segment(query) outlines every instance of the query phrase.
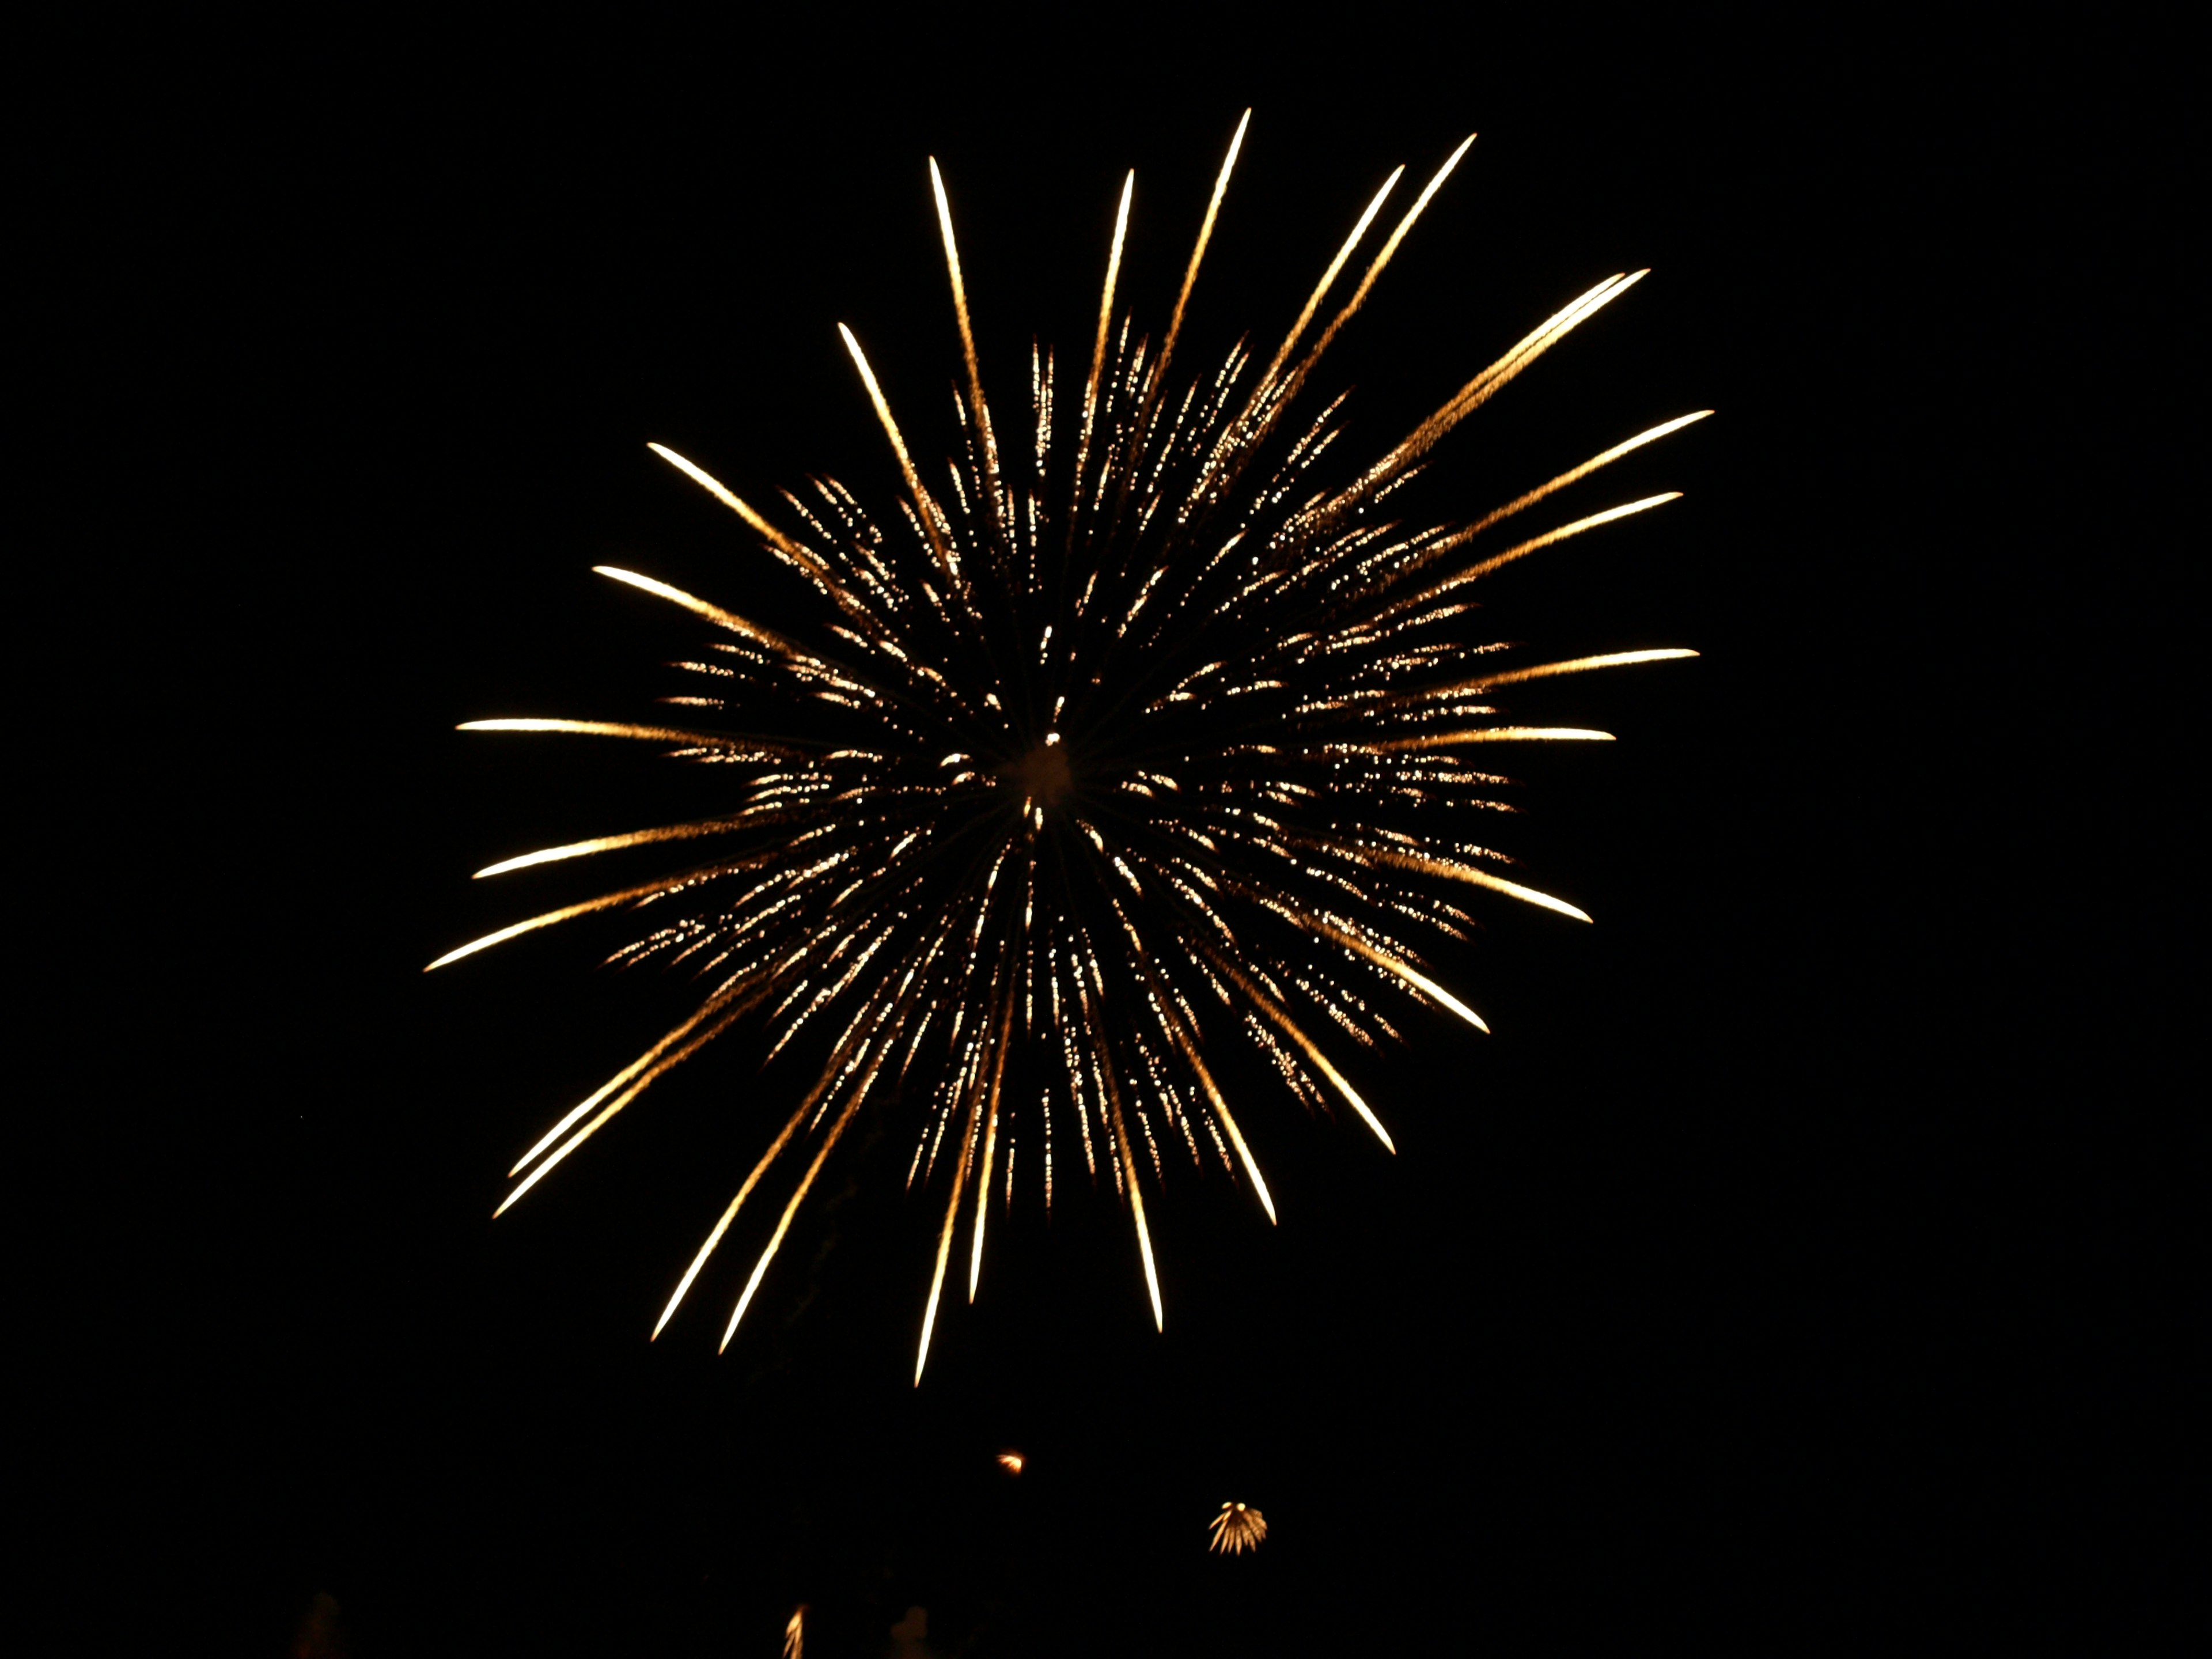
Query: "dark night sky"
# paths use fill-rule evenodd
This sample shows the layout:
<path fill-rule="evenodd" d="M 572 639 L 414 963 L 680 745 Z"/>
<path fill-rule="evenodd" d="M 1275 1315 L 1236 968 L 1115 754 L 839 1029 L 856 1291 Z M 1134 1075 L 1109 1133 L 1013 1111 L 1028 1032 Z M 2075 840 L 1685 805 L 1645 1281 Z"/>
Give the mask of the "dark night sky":
<path fill-rule="evenodd" d="M 1990 175 L 1996 136 L 1931 113 L 1954 59 L 1921 57 L 1863 78 L 1807 43 L 1650 34 L 1248 51 L 1203 30 L 1176 45 L 1038 45 L 960 81 L 945 43 L 790 39 L 629 40 L 631 27 L 463 52 L 389 40 L 285 44 L 284 73 L 215 77 L 169 143 L 116 140 L 116 216 L 91 229 L 86 295 L 149 346 L 138 396 L 78 387 L 110 446 L 165 480 L 161 531 L 130 506 L 86 510 L 64 539 L 131 554 L 181 635 L 155 650 L 175 724 L 149 763 L 195 826 L 131 890 L 167 894 L 159 1066 L 111 1061 L 161 1226 L 134 1320 L 155 1370 L 114 1396 L 145 1432 L 124 1534 L 185 1571 L 171 1614 L 231 1651 L 279 1653 L 314 1592 L 337 1596 L 356 1653 L 769 1653 L 793 1601 L 821 1608 L 811 1654 L 871 1653 L 910 1602 L 947 1653 L 1605 1651 L 1815 1645 L 1857 1632 L 1973 1633 L 2122 1596 L 2084 1565 L 2096 1513 L 2068 1495 L 2132 1468 L 2100 1411 L 2124 1349 L 2087 1241 L 2117 1189 L 2112 1133 L 2153 1077 L 2075 1052 L 2020 1010 L 2033 986 L 2128 1048 L 2126 907 L 2104 886 L 2016 905 L 2041 854 L 1993 842 L 1974 807 L 2005 792 L 2017 827 L 2046 757 L 1996 730 L 2016 695 L 1998 659 L 2079 644 L 2064 737 L 2155 681 L 2124 649 L 2131 577 L 2062 602 L 2035 575 L 2051 556 L 1980 534 L 1968 496 L 2025 489 L 2015 313 L 1953 325 L 1943 310 L 2028 215 Z M 1121 1211 L 1086 1195 L 999 1232 L 978 1307 L 948 1312 L 922 1389 L 908 1386 L 933 1206 L 902 1194 L 904 1126 L 833 1166 L 727 1356 L 711 1348 L 749 1256 L 737 1240 L 687 1316 L 648 1347 L 650 1322 L 774 1107 L 740 1037 L 667 1082 L 510 1217 L 487 1223 L 514 1152 L 684 1009 L 680 981 L 593 971 L 611 936 L 542 937 L 426 981 L 423 961 L 574 886 L 470 884 L 492 857 L 670 816 L 702 785 L 649 757 L 451 732 L 493 714 L 635 716 L 692 631 L 588 574 L 611 559 L 742 606 L 759 571 L 741 535 L 642 447 L 665 440 L 756 500 L 818 469 L 886 503 L 894 476 L 833 328 L 856 328 L 923 454 L 956 360 L 923 165 L 934 153 L 953 190 L 988 379 L 1013 404 L 1030 331 L 1078 349 L 1122 168 L 1138 168 L 1127 301 L 1163 318 L 1224 142 L 1247 102 L 1257 111 L 1190 324 L 1200 357 L 1281 325 L 1376 180 L 1482 134 L 1340 351 L 1353 453 L 1379 447 L 1565 298 L 1625 266 L 1656 273 L 1483 413 L 1419 487 L 1436 515 L 1474 510 L 1648 423 L 1708 404 L 1721 416 L 1637 458 L 1577 502 L 1683 489 L 1683 502 L 1528 562 L 1488 598 L 1503 631 L 1568 652 L 1685 642 L 1705 657 L 1542 699 L 1622 738 L 1603 752 L 1535 758 L 1513 849 L 1598 926 L 1503 914 L 1454 968 L 1498 1033 L 1477 1042 L 1435 1026 L 1366 1074 L 1401 1156 L 1285 1108 L 1266 1127 L 1279 1230 L 1219 1178 L 1177 1180 L 1159 1207 L 1167 1334 L 1152 1333 Z M 1276 1531 L 1255 1559 L 1206 1558 L 1204 1523 L 1229 1496 L 1262 1506 Z M 2093 812 L 2062 799 L 2032 819 L 2064 866 Z M 2157 803 L 2115 767 L 2107 807 L 2140 826 Z M 2153 825 L 2121 849 L 2152 864 L 2176 833 Z M 1007 1444 L 1034 1460 L 1018 1485 L 989 1462 Z"/>

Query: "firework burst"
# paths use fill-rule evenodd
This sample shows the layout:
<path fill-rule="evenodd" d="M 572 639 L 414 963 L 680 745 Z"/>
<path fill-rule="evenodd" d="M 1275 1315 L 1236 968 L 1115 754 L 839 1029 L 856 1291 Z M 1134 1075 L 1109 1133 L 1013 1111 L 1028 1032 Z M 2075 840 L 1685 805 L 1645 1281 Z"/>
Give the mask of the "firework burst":
<path fill-rule="evenodd" d="M 1243 345 L 1195 376 L 1174 373 L 1186 311 L 1246 127 L 1238 125 L 1158 343 L 1115 308 L 1134 174 L 1121 191 L 1094 337 L 1073 374 L 1031 348 L 1026 431 L 1001 428 L 985 396 L 949 203 L 933 161 L 930 169 L 963 358 L 960 458 L 925 477 L 852 331 L 839 329 L 905 486 L 884 523 L 834 480 L 784 496 L 780 524 L 663 446 L 653 450 L 737 514 L 763 553 L 795 571 L 821 603 L 818 628 L 794 637 L 629 569 L 599 574 L 689 611 L 715 629 L 662 722 L 481 720 L 463 730 L 575 733 L 641 742 L 720 769 L 729 787 L 714 815 L 508 858 L 480 875 L 635 848 L 706 849 L 676 869 L 513 924 L 447 954 L 434 969 L 536 929 L 602 911 L 634 910 L 650 926 L 616 957 L 684 963 L 706 991 L 690 1015 L 558 1121 L 517 1163 L 503 1212 L 673 1067 L 745 1020 L 793 1067 L 792 1109 L 712 1227 L 653 1330 L 658 1336 L 744 1209 L 788 1161 L 801 1164 L 722 1334 L 726 1347 L 823 1164 L 868 1102 L 900 1103 L 916 1125 L 908 1183 L 945 1188 L 915 1371 L 918 1383 L 963 1214 L 969 1298 L 979 1284 L 991 1198 L 1027 1186 L 1046 1200 L 1077 1170 L 1126 1203 L 1157 1324 L 1164 1320 L 1146 1204 L 1173 1160 L 1218 1161 L 1273 1220 L 1275 1206 L 1242 1123 L 1260 1110 L 1223 1056 L 1241 1048 L 1310 1110 L 1346 1109 L 1394 1152 L 1386 1127 L 1339 1063 L 1389 1038 L 1407 1004 L 1484 1022 L 1434 976 L 1430 953 L 1474 925 L 1468 904 L 1505 898 L 1587 921 L 1582 910 L 1521 882 L 1477 828 L 1508 781 L 1487 769 L 1493 744 L 1604 740 L 1604 732 L 1512 724 L 1493 696 L 1520 682 L 1694 653 L 1648 649 L 1522 665 L 1469 632 L 1476 583 L 1525 555 L 1674 498 L 1656 495 L 1511 537 L 1499 526 L 1697 414 L 1643 431 L 1469 522 L 1405 524 L 1386 505 L 1448 433 L 1644 273 L 1609 276 L 1527 334 L 1380 459 L 1333 483 L 1321 470 L 1339 405 L 1296 413 L 1321 361 L 1473 140 L 1460 144 L 1398 221 L 1346 299 L 1331 300 L 1404 171 L 1384 182 L 1265 362 Z"/>
<path fill-rule="evenodd" d="M 1241 1503 L 1225 1502 L 1210 1525 L 1210 1551 L 1232 1554 L 1256 1548 L 1267 1537 L 1267 1528 L 1264 1516 L 1259 1510 Z"/>

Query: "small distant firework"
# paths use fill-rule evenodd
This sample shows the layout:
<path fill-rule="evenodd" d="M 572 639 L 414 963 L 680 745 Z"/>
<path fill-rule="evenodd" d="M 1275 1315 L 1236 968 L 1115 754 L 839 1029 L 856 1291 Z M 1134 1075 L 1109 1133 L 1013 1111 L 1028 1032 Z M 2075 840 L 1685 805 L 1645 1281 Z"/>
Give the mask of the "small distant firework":
<path fill-rule="evenodd" d="M 1022 1474 L 1025 1464 L 1024 1457 L 1019 1452 L 1007 1451 L 999 1455 L 995 1460 L 997 1463 L 1012 1475 L 1018 1476 Z"/>
<path fill-rule="evenodd" d="M 784 1636 L 783 1659 L 803 1659 L 803 1635 L 804 1620 L 808 1604 L 801 1603 L 794 1609 L 787 1622 Z"/>
<path fill-rule="evenodd" d="M 688 611 L 720 632 L 683 670 L 698 681 L 664 722 L 488 719 L 463 730 L 580 733 L 657 744 L 730 781 L 713 814 L 502 859 L 479 876 L 636 848 L 719 846 L 713 856 L 511 924 L 441 957 L 434 969 L 548 925 L 623 908 L 647 924 L 613 959 L 687 964 L 704 988 L 696 1012 L 562 1117 L 516 1164 L 503 1212 L 659 1078 L 743 1019 L 757 1016 L 769 1062 L 789 1051 L 793 1108 L 710 1230 L 653 1329 L 659 1335 L 747 1201 L 787 1154 L 808 1153 L 722 1334 L 726 1348 L 826 1159 L 869 1100 L 896 1101 L 916 1121 L 908 1187 L 949 1170 L 914 1373 L 919 1384 L 963 1205 L 969 1218 L 968 1298 L 977 1291 L 990 1198 L 1026 1182 L 1048 1204 L 1075 1161 L 1127 1206 L 1156 1324 L 1164 1324 L 1144 1191 L 1181 1147 L 1244 1180 L 1272 1223 L 1275 1207 L 1247 1135 L 1249 1072 L 1273 1078 L 1310 1112 L 1346 1107 L 1391 1152 L 1392 1137 L 1338 1060 L 1391 1038 L 1407 1003 L 1487 1026 L 1432 974 L 1428 952 L 1473 928 L 1469 893 L 1589 921 L 1582 909 L 1520 882 L 1478 829 L 1511 781 L 1476 765 L 1495 745 L 1608 739 L 1600 730 L 1514 723 L 1492 699 L 1504 687 L 1694 653 L 1639 648 L 1526 664 L 1468 632 L 1475 584 L 1528 554 L 1675 498 L 1661 494 L 1550 525 L 1492 550 L 1495 527 L 1708 410 L 1653 425 L 1471 520 L 1405 523 L 1384 508 L 1450 431 L 1644 273 L 1609 276 L 1523 337 L 1375 462 L 1345 473 L 1319 471 L 1342 398 L 1292 419 L 1317 367 L 1473 140 L 1452 151 L 1325 323 L 1326 301 L 1405 170 L 1384 181 L 1265 363 L 1240 343 L 1215 370 L 1170 380 L 1186 312 L 1246 128 L 1237 126 L 1158 348 L 1115 305 L 1134 174 L 1121 190 L 1088 365 L 1063 378 L 1051 352 L 1032 346 L 1028 430 L 1002 425 L 986 400 L 949 202 L 933 160 L 929 167 L 963 364 L 955 398 L 963 454 L 927 483 L 857 338 L 838 326 L 904 483 L 884 528 L 841 483 L 819 478 L 779 527 L 690 460 L 651 447 L 719 501 L 823 604 L 819 627 L 788 635 L 626 568 L 599 574 Z"/>
<path fill-rule="evenodd" d="M 1267 1524 L 1261 1511 L 1241 1503 L 1225 1503 L 1211 1524 L 1212 1540 L 1209 1550 L 1234 1554 L 1248 1549 L 1255 1549 L 1267 1535 Z"/>

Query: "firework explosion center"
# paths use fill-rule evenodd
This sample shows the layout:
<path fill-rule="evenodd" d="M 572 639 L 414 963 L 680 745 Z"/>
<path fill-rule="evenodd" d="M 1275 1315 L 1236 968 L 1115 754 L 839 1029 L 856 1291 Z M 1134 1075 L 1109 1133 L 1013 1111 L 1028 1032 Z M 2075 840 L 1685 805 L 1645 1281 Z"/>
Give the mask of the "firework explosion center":
<path fill-rule="evenodd" d="M 1056 732 L 1049 734 L 1026 754 L 1001 769 L 1010 790 L 1050 816 L 1069 802 L 1076 785 L 1067 749 Z"/>

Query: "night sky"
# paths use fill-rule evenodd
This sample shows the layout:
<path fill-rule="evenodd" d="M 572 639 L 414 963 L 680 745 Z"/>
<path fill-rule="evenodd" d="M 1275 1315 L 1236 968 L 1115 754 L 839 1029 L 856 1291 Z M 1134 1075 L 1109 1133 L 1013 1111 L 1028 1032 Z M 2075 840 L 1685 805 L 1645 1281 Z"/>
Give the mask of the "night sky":
<path fill-rule="evenodd" d="M 155 952 L 167 1091 L 120 1067 L 162 1224 L 131 1316 L 159 1376 L 116 1396 L 143 1434 L 123 1532 L 180 1573 L 168 1616 L 226 1652 L 281 1654 L 321 1593 L 356 1654 L 772 1654 L 793 1604 L 813 1604 L 808 1655 L 876 1655 L 911 1605 L 941 1654 L 1790 1650 L 1912 1630 L 1956 1639 L 2125 1595 L 2081 1565 L 2097 1514 L 2066 1496 L 2128 1462 L 2082 1416 L 2118 1361 L 2081 1241 L 2115 1188 L 2083 1103 L 2139 1101 L 2127 1067 L 2035 1044 L 2026 983 L 2119 1033 L 2120 903 L 2097 892 L 2017 913 L 2023 854 L 1962 827 L 1973 802 L 2032 763 L 2021 739 L 1989 735 L 2006 682 L 1931 670 L 1941 652 L 2113 635 L 1960 526 L 1944 469 L 1987 459 L 1994 353 L 1929 331 L 1996 197 L 1950 192 L 1901 158 L 1930 92 L 1907 67 L 1869 88 L 1800 47 L 1674 35 L 1245 48 L 1223 35 L 1127 38 L 1103 30 L 963 62 L 957 41 L 569 34 L 481 49 L 385 40 L 283 46 L 283 75 L 222 76 L 174 143 L 121 142 L 107 288 L 160 366 L 101 430 L 180 481 L 137 553 L 183 630 L 153 787 L 191 819 Z M 1000 420 L 1023 408 L 1030 337 L 1085 349 L 1121 173 L 1138 172 L 1123 298 L 1161 324 L 1226 139 L 1247 104 L 1256 111 L 1188 323 L 1187 370 L 1282 328 L 1376 183 L 1402 161 L 1413 185 L 1470 129 L 1481 134 L 1321 377 L 1346 404 L 1346 454 L 1375 453 L 1542 317 L 1612 270 L 1656 271 L 1457 433 L 1417 488 L 1422 514 L 1469 516 L 1650 423 L 1708 405 L 1720 413 L 1582 488 L 1578 512 L 1674 488 L 1684 501 L 1525 561 L 1483 594 L 1495 632 L 1558 654 L 1686 644 L 1698 661 L 1567 681 L 1515 708 L 1617 732 L 1616 744 L 1515 757 L 1525 810 L 1500 841 L 1595 927 L 1497 903 L 1449 971 L 1496 1035 L 1425 1021 L 1359 1074 L 1400 1149 L 1280 1103 L 1249 1113 L 1283 1220 L 1270 1230 L 1239 1187 L 1182 1164 L 1152 1208 L 1168 1318 L 1154 1334 L 1124 1211 L 1077 1182 L 998 1223 L 976 1307 L 948 1295 L 921 1389 L 909 1379 L 939 1200 L 902 1189 L 911 1128 L 886 1110 L 829 1167 L 728 1354 L 713 1349 L 752 1252 L 735 1237 L 667 1334 L 646 1334 L 785 1097 L 743 1030 L 669 1079 L 495 1225 L 504 1170 L 544 1126 L 689 1010 L 682 976 L 599 969 L 622 924 L 523 940 L 426 979 L 421 964 L 476 933 L 592 890 L 573 872 L 470 883 L 495 857 L 713 808 L 715 778 L 629 746 L 453 732 L 489 715 L 642 719 L 700 629 L 589 574 L 613 562 L 763 616 L 783 605 L 741 527 L 643 447 L 666 441 L 757 502 L 822 471 L 888 510 L 896 477 L 834 329 L 859 332 L 920 457 L 945 453 L 957 354 L 924 160 L 944 167 Z M 1255 1557 L 1207 1556 L 1206 1523 L 1228 1498 L 1262 1508 L 1273 1531 Z M 2063 865 L 2080 809 L 2035 820 Z M 1964 132 L 1942 163 L 1963 179 L 1985 150 Z"/>

